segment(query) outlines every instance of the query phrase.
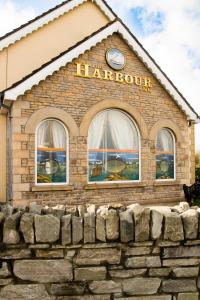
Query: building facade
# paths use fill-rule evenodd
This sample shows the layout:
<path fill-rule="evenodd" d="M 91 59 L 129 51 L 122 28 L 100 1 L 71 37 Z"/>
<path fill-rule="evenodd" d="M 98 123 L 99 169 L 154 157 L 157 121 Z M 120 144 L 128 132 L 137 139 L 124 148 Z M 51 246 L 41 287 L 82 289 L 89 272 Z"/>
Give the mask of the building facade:
<path fill-rule="evenodd" d="M 194 183 L 194 124 L 198 121 L 199 117 L 180 93 L 142 46 L 104 1 L 71 1 L 65 2 L 0 39 L 0 63 L 4 71 L 0 80 L 1 100 L 0 126 L 1 130 L 0 157 L 1 162 L 0 177 L 1 182 L 0 193 L 0 202 L 12 201 L 14 206 L 25 205 L 34 201 L 43 205 L 53 205 L 57 204 L 72 205 L 94 203 L 98 205 L 108 203 L 127 203 L 139 202 L 145 205 L 153 204 L 157 205 L 175 203 L 183 199 L 182 185 Z"/>

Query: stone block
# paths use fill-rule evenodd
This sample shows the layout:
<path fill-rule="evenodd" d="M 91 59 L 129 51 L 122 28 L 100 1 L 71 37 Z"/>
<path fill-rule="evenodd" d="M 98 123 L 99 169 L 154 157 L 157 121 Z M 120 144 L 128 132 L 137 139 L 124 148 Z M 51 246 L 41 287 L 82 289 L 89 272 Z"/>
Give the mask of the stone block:
<path fill-rule="evenodd" d="M 178 300 L 198 300 L 199 298 L 199 294 L 197 293 L 179 293 L 177 299 Z"/>
<path fill-rule="evenodd" d="M 162 234 L 162 230 L 163 218 L 164 218 L 162 213 L 158 212 L 160 211 L 154 210 L 152 208 L 151 213 L 151 238 L 154 240 L 156 240 L 160 238 Z"/>
<path fill-rule="evenodd" d="M 21 214 L 21 212 L 18 212 L 14 214 L 6 218 L 6 219 L 4 223 L 3 232 L 3 242 L 6 244 L 18 244 L 20 241 L 20 236 L 18 230 Z"/>
<path fill-rule="evenodd" d="M 114 300 L 118 299 L 121 300 L 172 300 L 172 296 L 170 295 L 154 295 L 152 296 L 143 296 L 133 297 L 123 298 L 119 297 L 121 298 L 114 297 Z"/>
<path fill-rule="evenodd" d="M 152 268 L 150 269 L 149 270 L 149 276 L 152 277 L 165 277 L 169 276 L 169 275 L 171 272 L 171 268 Z"/>
<path fill-rule="evenodd" d="M 95 213 L 92 213 L 88 212 L 84 214 L 84 243 L 94 243 L 95 241 Z"/>
<path fill-rule="evenodd" d="M 109 276 L 112 278 L 124 279 L 125 278 L 130 278 L 138 276 L 142 276 L 146 274 L 147 270 L 148 269 L 143 269 L 127 270 L 122 269 L 120 270 L 109 270 Z"/>
<path fill-rule="evenodd" d="M 34 218 L 33 214 L 28 213 L 24 213 L 21 218 L 20 223 L 20 231 L 21 231 L 24 238 L 25 243 L 32 244 L 34 244 Z"/>
<path fill-rule="evenodd" d="M 99 241 L 106 242 L 106 222 L 104 217 L 103 217 L 99 214 L 97 214 L 96 219 L 96 237 Z"/>
<path fill-rule="evenodd" d="M 147 295 L 156 294 L 160 286 L 161 282 L 162 281 L 158 278 L 130 278 L 132 279 L 127 279 L 123 280 L 122 284 L 123 290 L 127 295 Z"/>
<path fill-rule="evenodd" d="M 122 211 L 119 215 L 120 219 L 120 238 L 121 242 L 126 243 L 134 240 L 134 230 L 133 215 L 132 211 L 128 210 L 127 210 L 123 212 Z"/>
<path fill-rule="evenodd" d="M 3 288 L 0 292 L 0 299 L 5 300 L 28 300 L 26 299 L 36 300 L 40 299 L 45 300 L 51 300 L 51 299 L 47 292 L 45 288 L 45 286 L 37 284 L 18 284 L 16 285 L 9 285 Z M 31 295 L 31 299 L 30 297 Z"/>
<path fill-rule="evenodd" d="M 151 253 L 151 248 L 149 247 L 131 247 L 127 248 L 127 249 L 125 253 L 126 256 L 136 256 L 147 255 Z"/>
<path fill-rule="evenodd" d="M 121 259 L 121 251 L 115 248 L 109 248 L 107 249 L 81 249 L 77 256 L 76 260 L 75 261 L 77 265 L 99 265 L 104 263 L 107 264 L 119 264 Z"/>
<path fill-rule="evenodd" d="M 164 259 L 163 262 L 163 266 L 170 267 L 189 266 L 194 266 L 199 265 L 200 261 L 200 259 L 196 258 L 197 259 L 193 258 L 190 258 L 186 259 L 188 258 L 182 259 L 177 258 L 175 259 Z"/>
<path fill-rule="evenodd" d="M 93 282 L 89 284 L 89 289 L 92 293 L 97 294 L 117 293 L 121 293 L 122 291 L 121 283 L 112 281 L 113 280 L 109 280 L 107 281 L 93 281 Z"/>
<path fill-rule="evenodd" d="M 184 240 L 184 236 L 182 220 L 180 216 L 176 213 L 172 213 L 168 216 L 165 216 L 164 236 L 164 240 L 177 241 L 179 241 Z"/>
<path fill-rule="evenodd" d="M 14 269 L 13 271 L 15 276 L 23 280 L 34 281 L 34 282 L 45 283 L 56 282 L 61 283 L 73 279 L 72 267 L 71 263 L 67 260 L 60 259 L 58 260 L 27 260 L 15 261 L 14 264 Z"/>
<path fill-rule="evenodd" d="M 29 209 L 29 213 L 36 215 L 35 214 L 41 215 L 42 210 L 42 206 L 37 204 L 36 202 L 32 202 L 31 204 L 30 202 Z"/>
<path fill-rule="evenodd" d="M 81 284 L 70 282 L 72 283 L 56 284 L 52 284 L 50 290 L 52 295 L 60 296 L 64 296 L 66 295 L 68 296 L 83 295 L 86 287 L 84 283 L 79 283 Z"/>
<path fill-rule="evenodd" d="M 71 223 L 71 215 L 66 215 L 61 218 L 61 241 L 62 245 L 66 245 L 71 244 L 71 229 L 72 231 L 71 226 L 72 228 Z"/>
<path fill-rule="evenodd" d="M 163 254 L 163 258 L 180 258 L 187 257 L 185 258 L 192 257 L 200 257 L 200 244 L 198 247 L 198 245 L 196 246 L 190 246 L 192 247 L 187 246 L 171 247 L 165 248 Z"/>
<path fill-rule="evenodd" d="M 35 253 L 36 257 L 41 258 L 62 258 L 64 257 L 64 253 L 62 249 L 56 249 L 46 250 L 40 249 L 36 249 Z"/>
<path fill-rule="evenodd" d="M 127 258 L 126 263 L 125 261 L 125 266 L 128 268 L 144 268 L 157 267 L 161 267 L 161 261 L 159 256 L 144 256 L 140 257 L 131 257 Z"/>
<path fill-rule="evenodd" d="M 31 256 L 31 250 L 29 249 L 7 249 L 3 251 L 0 251 L 0 259 L 8 260 L 15 259 L 15 260 L 19 259 L 23 259 L 30 258 Z"/>
<path fill-rule="evenodd" d="M 75 268 L 74 275 L 75 273 L 75 279 L 76 281 L 93 280 L 105 280 L 106 278 L 107 271 L 105 267 L 88 267 L 86 268 Z"/>
<path fill-rule="evenodd" d="M 83 239 L 83 221 L 82 217 L 80 217 L 72 216 L 72 238 L 73 244 L 76 244 L 80 243 Z"/>
<path fill-rule="evenodd" d="M 176 277 L 198 277 L 199 269 L 198 267 L 188 267 L 186 268 L 175 268 L 173 269 L 173 273 L 175 276 Z"/>
<path fill-rule="evenodd" d="M 196 280 L 186 279 L 176 279 L 172 280 L 171 279 L 167 280 L 163 280 L 162 285 L 162 291 L 166 293 L 170 293 L 185 292 L 195 292 L 197 289 L 196 284 Z"/>
<path fill-rule="evenodd" d="M 106 238 L 111 241 L 116 240 L 119 238 L 119 216 L 116 210 L 112 209 L 110 209 L 107 214 L 106 217 Z"/>
<path fill-rule="evenodd" d="M 181 215 L 183 222 L 184 227 L 185 239 L 196 239 L 198 235 L 198 221 L 199 215 L 197 211 L 193 209 L 190 209 L 181 214 Z"/>
<path fill-rule="evenodd" d="M 0 278 L 3 279 L 11 276 L 12 274 L 7 262 L 2 262 L 0 269 Z"/>
<path fill-rule="evenodd" d="M 35 230 L 36 242 L 47 243 L 51 243 L 55 242 L 59 239 L 60 235 L 60 220 L 52 215 L 45 215 L 39 216 L 41 215 L 35 215 L 34 220 L 35 218 Z"/>
<path fill-rule="evenodd" d="M 134 212 L 135 228 L 135 241 L 138 242 L 148 241 L 149 240 L 150 222 L 150 209 L 139 206 L 140 207 L 136 207 L 133 211 Z"/>

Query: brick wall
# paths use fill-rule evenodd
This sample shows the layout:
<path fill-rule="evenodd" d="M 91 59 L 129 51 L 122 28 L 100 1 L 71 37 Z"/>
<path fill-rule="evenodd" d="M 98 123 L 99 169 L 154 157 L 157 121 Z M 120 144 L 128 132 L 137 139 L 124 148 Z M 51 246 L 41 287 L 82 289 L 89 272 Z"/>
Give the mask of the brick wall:
<path fill-rule="evenodd" d="M 72 62 L 44 80 L 20 97 L 12 105 L 13 151 L 13 199 L 15 205 L 26 204 L 34 200 L 43 205 L 47 204 L 52 205 L 56 203 L 65 204 L 99 203 L 113 202 L 122 202 L 131 203 L 135 201 L 145 204 L 154 203 L 175 203 L 183 198 L 182 183 L 190 184 L 190 171 L 190 134 L 186 117 L 160 84 L 151 74 L 144 65 L 120 37 L 115 34 Z M 35 135 L 26 133 L 25 126 L 30 117 L 40 109 L 47 107 L 55 107 L 65 111 L 74 119 L 79 128 L 86 113 L 93 107 L 104 100 L 109 101 L 114 101 L 129 105 L 141 114 L 147 130 L 147 136 L 141 139 L 141 153 L 142 175 L 141 183 L 135 184 L 131 187 L 120 185 L 101 186 L 87 189 L 87 136 L 71 136 L 69 131 L 69 147 L 70 151 L 69 170 L 70 190 L 58 191 L 47 191 L 33 190 L 35 175 Z M 96 79 L 79 78 L 74 76 L 76 72 L 75 62 L 80 61 L 94 65 L 100 65 L 104 68 L 110 70 L 105 61 L 105 50 L 111 47 L 117 47 L 126 55 L 127 64 L 122 72 L 140 76 L 148 76 L 152 78 L 153 87 L 151 93 L 142 91 L 137 86 L 124 84 Z M 156 167 L 155 162 L 155 139 L 151 140 L 150 135 L 152 128 L 163 119 L 174 123 L 180 131 L 181 137 L 176 144 L 176 181 L 168 183 L 158 184 L 155 180 Z M 140 124 L 138 126 L 141 132 Z"/>

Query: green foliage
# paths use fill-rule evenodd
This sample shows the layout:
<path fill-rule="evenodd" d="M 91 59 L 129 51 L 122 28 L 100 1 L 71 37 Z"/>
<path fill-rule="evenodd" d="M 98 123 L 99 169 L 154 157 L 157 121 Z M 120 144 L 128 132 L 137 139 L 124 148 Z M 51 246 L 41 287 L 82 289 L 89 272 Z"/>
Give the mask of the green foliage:
<path fill-rule="evenodd" d="M 200 167 L 199 167 L 195 169 L 195 176 L 196 182 L 199 181 L 200 181 Z"/>

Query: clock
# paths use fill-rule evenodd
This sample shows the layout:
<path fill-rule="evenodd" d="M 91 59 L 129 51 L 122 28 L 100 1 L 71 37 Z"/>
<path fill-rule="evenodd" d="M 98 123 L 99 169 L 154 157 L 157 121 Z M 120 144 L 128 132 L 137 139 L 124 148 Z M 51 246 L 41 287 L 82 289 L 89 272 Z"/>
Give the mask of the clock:
<path fill-rule="evenodd" d="M 112 69 L 117 70 L 122 70 L 124 68 L 125 64 L 126 63 L 124 54 L 118 49 L 116 48 L 111 48 L 107 50 L 106 55 L 106 60 L 108 64 Z"/>

